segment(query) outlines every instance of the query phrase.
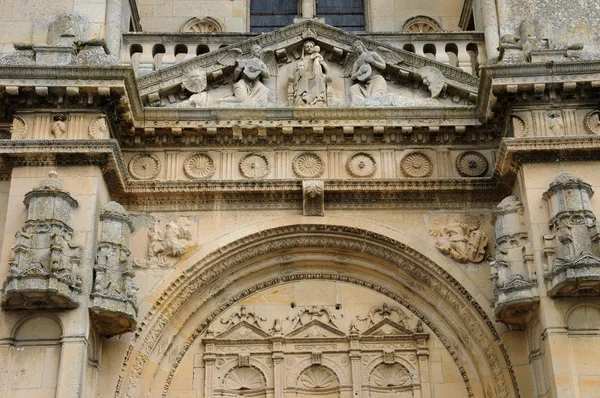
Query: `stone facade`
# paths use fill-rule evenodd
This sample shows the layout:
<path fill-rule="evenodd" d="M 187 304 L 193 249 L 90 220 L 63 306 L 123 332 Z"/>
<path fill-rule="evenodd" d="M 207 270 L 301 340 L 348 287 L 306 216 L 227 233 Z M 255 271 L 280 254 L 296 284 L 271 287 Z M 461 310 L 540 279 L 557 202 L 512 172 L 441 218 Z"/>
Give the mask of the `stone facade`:
<path fill-rule="evenodd" d="M 49 2 L 5 0 L 0 6 L 0 278 L 2 282 L 0 320 L 0 397 L 145 397 L 210 398 L 236 396 L 275 398 L 446 398 L 589 398 L 600 395 L 600 235 L 597 222 L 600 150 L 600 36 L 597 7 L 564 1 L 512 0 L 420 1 L 348 0 L 352 16 L 331 1 L 298 0 L 294 13 L 260 13 L 252 1 L 114 0 Z"/>

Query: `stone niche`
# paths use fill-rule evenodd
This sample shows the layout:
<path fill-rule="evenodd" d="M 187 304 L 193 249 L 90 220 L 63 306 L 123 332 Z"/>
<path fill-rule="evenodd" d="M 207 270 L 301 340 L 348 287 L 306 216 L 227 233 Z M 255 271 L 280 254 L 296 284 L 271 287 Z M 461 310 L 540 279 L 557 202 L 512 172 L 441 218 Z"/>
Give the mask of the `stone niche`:
<path fill-rule="evenodd" d="M 24 203 L 28 208 L 28 218 L 23 227 L 16 235 L 16 243 L 13 247 L 14 257 L 11 261 L 8 276 L 4 284 L 4 293 L 1 306 L 5 309 L 74 308 L 78 306 L 76 296 L 81 290 L 81 279 L 79 273 L 81 247 L 71 244 L 73 231 L 70 225 L 71 211 L 78 206 L 77 202 L 64 188 L 56 172 L 51 172 L 48 179 L 44 180 L 35 188 L 26 194 Z"/>
<path fill-rule="evenodd" d="M 495 260 L 491 262 L 492 272 L 490 278 L 494 283 L 494 306 L 496 319 L 504 323 L 525 325 L 539 303 L 539 296 L 533 262 L 534 258 L 532 245 L 529 241 L 524 218 L 524 207 L 518 197 L 510 196 L 501 201 L 493 215 L 493 220 L 495 236 Z"/>
<path fill-rule="evenodd" d="M 544 236 L 545 252 L 550 269 L 546 272 L 545 277 L 548 283 L 548 296 L 600 296 L 600 252 L 598 228 L 596 218 L 591 209 L 590 202 L 593 192 L 591 186 L 575 176 L 565 173 L 560 173 L 551 184 L 548 191 L 544 193 L 544 199 L 548 201 L 551 213 L 550 227 L 551 233 Z"/>
<path fill-rule="evenodd" d="M 134 229 L 126 211 L 121 205 L 115 202 L 109 202 L 102 210 L 100 217 L 100 225 L 101 229 L 94 272 L 93 292 L 91 294 L 90 315 L 99 333 L 104 336 L 113 336 L 135 330 L 137 310 L 136 295 L 137 287 L 133 281 L 134 275 L 129 257 L 130 255 L 129 247 L 131 235 Z"/>

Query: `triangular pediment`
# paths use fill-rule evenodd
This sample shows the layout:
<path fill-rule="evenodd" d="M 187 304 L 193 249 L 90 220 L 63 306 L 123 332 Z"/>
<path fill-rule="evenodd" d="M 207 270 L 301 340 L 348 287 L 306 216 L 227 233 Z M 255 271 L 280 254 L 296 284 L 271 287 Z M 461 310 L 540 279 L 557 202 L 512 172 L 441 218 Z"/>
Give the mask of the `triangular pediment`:
<path fill-rule="evenodd" d="M 271 336 L 259 328 L 246 322 L 247 321 L 243 321 L 223 332 L 216 337 L 216 339 L 231 340 L 252 340 L 269 338 Z"/>
<path fill-rule="evenodd" d="M 393 321 L 387 318 L 374 325 L 361 334 L 364 336 L 396 336 L 413 335 L 414 333 L 408 329 L 397 323 Z"/>
<path fill-rule="evenodd" d="M 289 338 L 322 338 L 343 337 L 346 335 L 343 332 L 332 326 L 326 324 L 318 320 L 313 320 L 289 333 L 286 337 Z"/>
<path fill-rule="evenodd" d="M 390 96 L 397 96 L 414 102 L 426 106 L 440 105 L 447 106 L 456 106 L 472 104 L 476 98 L 479 80 L 474 76 L 462 70 L 369 38 L 358 36 L 316 21 L 304 21 L 220 49 L 145 75 L 138 78 L 140 93 L 146 106 L 155 106 L 185 108 L 217 108 L 223 106 L 224 98 L 232 95 L 236 60 L 252 58 L 252 47 L 258 45 L 262 49 L 265 62 L 271 72 L 265 83 L 274 99 L 270 99 L 267 106 L 284 107 L 293 102 L 288 96 L 286 86 L 297 70 L 296 64 L 301 61 L 303 44 L 309 39 L 321 48 L 322 62 L 328 65 L 328 80 L 334 88 L 332 98 L 328 98 L 324 106 L 331 107 L 341 107 L 355 105 L 349 102 L 350 87 L 354 81 L 348 74 L 358 56 L 352 44 L 360 39 L 367 51 L 378 53 L 385 62 L 385 69 L 381 69 L 381 75 L 385 78 Z M 433 70 L 437 80 L 441 79 L 442 93 L 423 83 L 422 70 Z M 195 98 L 189 99 L 195 92 L 187 90 L 190 79 L 198 78 L 198 74 L 202 75 L 204 89 Z M 401 106 L 397 105 L 377 105 L 382 106 Z"/>

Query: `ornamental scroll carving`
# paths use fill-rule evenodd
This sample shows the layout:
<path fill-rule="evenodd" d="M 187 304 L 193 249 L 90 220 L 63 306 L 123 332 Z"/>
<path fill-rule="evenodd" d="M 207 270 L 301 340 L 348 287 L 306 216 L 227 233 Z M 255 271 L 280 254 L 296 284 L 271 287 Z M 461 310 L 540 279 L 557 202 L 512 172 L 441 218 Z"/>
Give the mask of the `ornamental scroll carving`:
<path fill-rule="evenodd" d="M 450 215 L 440 218 L 431 216 L 430 221 L 433 225 L 429 231 L 429 235 L 435 239 L 435 245 L 438 250 L 448 257 L 460 263 L 478 263 L 484 260 L 486 256 L 486 249 L 488 241 L 488 237 L 481 229 L 481 221 L 479 217 L 467 215 Z"/>
<path fill-rule="evenodd" d="M 70 225 L 72 210 L 78 207 L 78 203 L 65 189 L 56 172 L 49 172 L 49 178 L 44 180 L 36 187 L 25 195 L 24 203 L 28 208 L 28 218 L 23 227 L 16 235 L 16 242 L 13 247 L 14 257 L 9 263 L 10 267 L 3 289 L 2 306 L 5 310 L 16 309 L 56 308 L 74 308 L 78 306 L 77 295 L 81 291 L 82 283 L 79 272 L 81 248 L 71 242 L 74 232 Z"/>
<path fill-rule="evenodd" d="M 210 396 L 216 396 L 228 391 L 242 391 L 253 396 L 264 396 L 264 390 L 274 388 L 274 396 L 283 396 L 284 391 L 298 391 L 304 394 L 337 394 L 344 389 L 358 391 L 374 391 L 392 393 L 398 388 L 413 394 L 418 391 L 429 397 L 431 390 L 428 366 L 428 335 L 417 322 L 413 329 L 407 323 L 415 324 L 400 307 L 383 305 L 374 308 L 363 317 L 356 317 L 366 322 L 360 330 L 353 322 L 347 333 L 341 330 L 338 324 L 344 317 L 344 313 L 332 306 L 309 306 L 290 309 L 285 319 L 264 311 L 260 314 L 243 306 L 234 311 L 212 321 L 202 341 L 204 345 L 204 383 Z M 355 354 L 359 353 L 362 363 L 351 360 L 351 351 Z M 266 319 L 274 327 L 266 331 L 262 325 Z"/>
<path fill-rule="evenodd" d="M 155 218 L 153 227 L 148 230 L 149 240 L 148 258 L 137 257 L 134 261 L 134 265 L 139 268 L 172 267 L 184 253 L 186 248 L 192 244 L 192 236 L 191 221 L 185 217 L 179 217 L 175 221 L 159 218 Z"/>

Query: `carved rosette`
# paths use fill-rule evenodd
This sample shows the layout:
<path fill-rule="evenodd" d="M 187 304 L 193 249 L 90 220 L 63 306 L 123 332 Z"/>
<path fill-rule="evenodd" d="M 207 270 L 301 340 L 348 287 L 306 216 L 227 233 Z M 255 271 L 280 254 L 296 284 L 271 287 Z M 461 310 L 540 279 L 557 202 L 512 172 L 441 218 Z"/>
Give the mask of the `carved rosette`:
<path fill-rule="evenodd" d="M 127 213 L 121 205 L 115 202 L 109 202 L 102 210 L 100 216 L 100 233 L 94 270 L 94 283 L 90 305 L 90 316 L 100 334 L 108 337 L 134 331 L 136 326 L 137 302 L 136 296 L 137 286 L 133 281 L 134 273 L 129 258 L 130 254 L 129 247 L 131 235 L 134 229 Z"/>
<path fill-rule="evenodd" d="M 585 116 L 583 123 L 584 123 L 584 127 L 587 133 L 596 135 L 600 134 L 600 111 L 592 111 Z"/>
<path fill-rule="evenodd" d="M 209 156 L 205 154 L 199 153 L 193 155 L 189 157 L 184 161 L 183 168 L 185 173 L 189 178 L 194 179 L 206 179 L 212 177 L 215 172 L 215 168 L 213 159 Z"/>
<path fill-rule="evenodd" d="M 95 139 L 108 138 L 110 137 L 108 124 L 107 123 L 106 116 L 101 115 L 96 117 L 91 121 L 88 129 L 88 133 L 89 137 Z"/>
<path fill-rule="evenodd" d="M 253 179 L 265 177 L 269 172 L 269 165 L 268 161 L 266 157 L 260 154 L 252 153 L 247 155 L 240 160 L 239 167 L 240 172 L 244 177 Z"/>
<path fill-rule="evenodd" d="M 418 152 L 413 152 L 403 157 L 400 163 L 402 173 L 407 177 L 421 178 L 428 177 L 432 174 L 433 170 L 433 164 L 428 156 L 422 153 Z"/>
<path fill-rule="evenodd" d="M 73 308 L 79 306 L 75 295 L 81 291 L 81 279 L 79 275 L 80 247 L 71 242 L 73 231 L 70 225 L 71 211 L 78 206 L 77 202 L 64 188 L 56 173 L 51 171 L 50 178 L 43 181 L 25 196 L 24 204 L 29 207 L 28 218 L 23 227 L 16 235 L 16 243 L 13 247 L 14 257 L 9 263 L 10 267 L 3 291 L 2 305 L 4 309 Z"/>
<path fill-rule="evenodd" d="M 366 153 L 358 153 L 351 156 L 348 160 L 346 164 L 346 168 L 349 174 L 355 177 L 362 178 L 366 177 L 370 177 L 374 175 L 376 171 L 376 163 L 373 157 Z"/>
<path fill-rule="evenodd" d="M 12 125 L 10 130 L 12 139 L 24 139 L 28 135 L 29 131 L 28 125 L 26 121 L 22 117 L 18 116 L 14 116 L 13 119 Z"/>
<path fill-rule="evenodd" d="M 138 154 L 131 159 L 129 163 L 129 171 L 132 176 L 136 179 L 143 180 L 148 180 L 152 179 L 156 177 L 160 171 L 160 167 L 161 167 L 159 159 L 155 156 L 151 154 Z"/>
<path fill-rule="evenodd" d="M 318 178 L 323 174 L 324 170 L 324 164 L 321 158 L 317 155 L 313 153 L 306 152 L 299 155 L 295 157 L 292 163 L 292 168 L 294 173 L 297 177 L 304 178 Z"/>
<path fill-rule="evenodd" d="M 527 124 L 523 118 L 521 116 L 513 114 L 511 117 L 512 126 L 513 132 L 513 136 L 517 138 L 526 136 L 528 132 L 528 128 Z"/>
<path fill-rule="evenodd" d="M 468 177 L 480 177 L 485 175 L 488 169 L 488 162 L 484 155 L 474 151 L 466 151 L 459 155 L 456 160 L 456 166 L 457 170 L 461 176 Z"/>

